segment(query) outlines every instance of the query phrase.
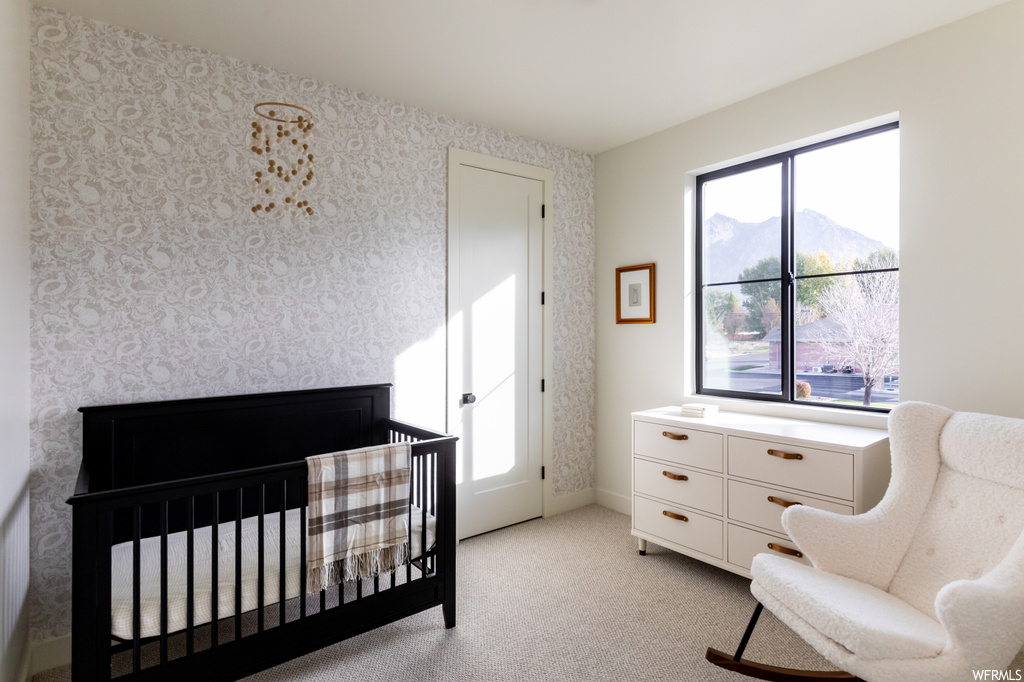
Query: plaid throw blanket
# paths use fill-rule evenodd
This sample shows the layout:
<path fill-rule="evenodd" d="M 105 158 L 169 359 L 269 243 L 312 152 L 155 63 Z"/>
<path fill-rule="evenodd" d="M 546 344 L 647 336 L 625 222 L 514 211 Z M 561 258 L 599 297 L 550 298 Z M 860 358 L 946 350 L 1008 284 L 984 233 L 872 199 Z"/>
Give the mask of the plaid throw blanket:
<path fill-rule="evenodd" d="M 306 457 L 308 471 L 307 592 L 315 593 L 329 586 L 390 571 L 409 562 L 409 523 L 411 447 L 407 442 Z"/>

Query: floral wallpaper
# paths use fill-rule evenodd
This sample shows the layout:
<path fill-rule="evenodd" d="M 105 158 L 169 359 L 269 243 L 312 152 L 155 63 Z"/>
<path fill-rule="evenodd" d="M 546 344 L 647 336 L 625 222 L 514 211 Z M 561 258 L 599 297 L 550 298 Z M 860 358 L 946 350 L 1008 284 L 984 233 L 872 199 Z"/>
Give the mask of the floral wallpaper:
<path fill-rule="evenodd" d="M 554 487 L 558 497 L 593 487 L 594 355 L 594 252 L 593 159 L 588 155 L 315 81 L 36 6 L 33 10 L 31 125 L 32 135 L 32 325 L 31 622 L 34 642 L 47 640 L 70 632 L 70 509 L 64 502 L 72 493 L 80 461 L 81 431 L 78 406 L 395 381 L 397 416 L 443 427 L 447 149 L 451 146 L 554 169 L 554 330 Z M 315 112 L 316 181 L 303 195 L 317 211 L 313 216 L 277 218 L 252 214 L 250 128 L 253 103 L 270 100 L 296 102 Z"/>

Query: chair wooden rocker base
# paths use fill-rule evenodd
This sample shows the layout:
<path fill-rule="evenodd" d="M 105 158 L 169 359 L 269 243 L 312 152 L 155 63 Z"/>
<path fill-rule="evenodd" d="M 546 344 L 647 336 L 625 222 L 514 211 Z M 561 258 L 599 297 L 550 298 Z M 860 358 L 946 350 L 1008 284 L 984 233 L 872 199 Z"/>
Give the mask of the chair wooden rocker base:
<path fill-rule="evenodd" d="M 774 682 L 790 682 L 802 680 L 844 680 L 852 682 L 860 682 L 860 678 L 842 671 L 816 671 L 785 668 L 744 660 L 742 656 L 763 608 L 762 604 L 758 602 L 735 654 L 731 656 L 719 650 L 708 647 L 705 659 L 717 666 L 752 678 Z"/>

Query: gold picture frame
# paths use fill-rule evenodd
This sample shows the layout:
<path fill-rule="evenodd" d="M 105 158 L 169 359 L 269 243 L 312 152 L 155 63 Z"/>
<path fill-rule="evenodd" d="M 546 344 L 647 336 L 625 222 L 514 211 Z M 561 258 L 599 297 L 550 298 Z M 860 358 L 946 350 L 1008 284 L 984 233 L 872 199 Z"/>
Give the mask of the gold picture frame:
<path fill-rule="evenodd" d="M 655 323 L 655 263 L 616 268 L 616 324 Z"/>

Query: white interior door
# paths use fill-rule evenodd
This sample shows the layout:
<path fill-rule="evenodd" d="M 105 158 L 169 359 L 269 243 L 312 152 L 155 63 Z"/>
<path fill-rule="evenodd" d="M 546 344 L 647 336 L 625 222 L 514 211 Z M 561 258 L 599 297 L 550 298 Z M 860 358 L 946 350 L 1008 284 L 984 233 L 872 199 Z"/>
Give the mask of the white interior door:
<path fill-rule="evenodd" d="M 542 515 L 542 435 L 543 311 L 540 303 L 543 284 L 543 180 L 478 167 L 457 158 L 450 158 L 449 285 L 449 406 L 448 431 L 458 436 L 457 513 L 459 538 L 468 537 Z"/>

